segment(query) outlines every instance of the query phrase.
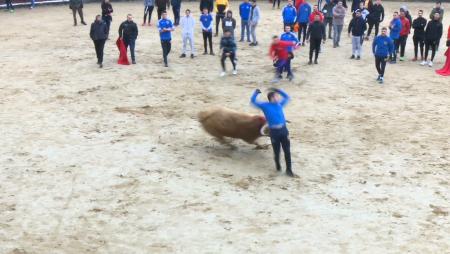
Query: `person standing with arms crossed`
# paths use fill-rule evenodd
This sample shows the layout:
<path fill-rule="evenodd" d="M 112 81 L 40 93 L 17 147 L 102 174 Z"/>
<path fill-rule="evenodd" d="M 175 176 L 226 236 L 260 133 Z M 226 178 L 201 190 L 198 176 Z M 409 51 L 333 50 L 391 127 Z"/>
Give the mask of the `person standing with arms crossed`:
<path fill-rule="evenodd" d="M 428 22 L 425 32 L 425 57 L 421 64 L 423 66 L 428 64 L 429 68 L 433 66 L 433 62 L 437 48 L 439 42 L 442 36 L 443 32 L 443 27 L 441 22 L 440 21 L 440 17 L 439 13 L 435 13 L 434 15 L 434 19 Z M 431 50 L 431 57 L 430 61 L 427 61 L 430 48 Z"/>
<path fill-rule="evenodd" d="M 335 48 L 341 46 L 339 45 L 340 41 L 341 35 L 343 29 L 345 16 L 346 14 L 346 9 L 343 5 L 343 2 L 340 0 L 337 4 L 332 10 L 333 14 L 333 47 Z"/>
<path fill-rule="evenodd" d="M 241 19 L 241 35 L 240 42 L 243 42 L 244 40 L 244 34 L 246 33 L 247 38 L 247 42 L 251 42 L 250 39 L 250 29 L 249 22 L 250 14 L 252 7 L 252 6 L 249 2 L 249 0 L 245 0 L 240 4 L 239 8 L 239 12 Z"/>
<path fill-rule="evenodd" d="M 99 65 L 99 69 L 103 67 L 103 58 L 104 48 L 105 42 L 108 36 L 108 28 L 106 22 L 103 21 L 101 15 L 97 15 L 95 20 L 91 25 L 90 33 L 90 37 L 93 41 L 95 48 L 97 59 L 97 64 Z"/>
<path fill-rule="evenodd" d="M 425 33 L 425 29 L 427 22 L 427 21 L 423 16 L 423 10 L 419 10 L 418 14 L 418 18 L 417 18 L 413 21 L 412 28 L 414 28 L 413 43 L 414 41 L 414 57 L 411 61 L 417 61 L 418 59 L 418 50 L 420 46 L 420 57 L 421 55 L 420 61 L 423 61 L 424 53 Z"/>
<path fill-rule="evenodd" d="M 263 111 L 269 127 L 269 134 L 271 139 L 271 143 L 273 148 L 275 165 L 277 171 L 281 171 L 280 156 L 280 152 L 282 147 L 284 152 L 286 165 L 286 174 L 291 177 L 295 177 L 292 171 L 289 132 L 286 126 L 286 121 L 283 109 L 290 100 L 289 95 L 282 90 L 275 88 L 271 88 L 267 96 L 269 102 L 259 102 L 257 98 L 261 92 L 258 88 L 255 90 L 251 98 L 251 104 Z"/>
<path fill-rule="evenodd" d="M 394 44 L 394 50 L 391 55 L 390 58 L 390 62 L 391 64 L 395 64 L 396 63 L 398 48 L 399 50 L 399 44 L 400 32 L 402 29 L 402 24 L 398 15 L 398 12 L 394 12 L 392 21 L 391 21 L 389 26 L 390 30 L 390 38 L 393 40 Z"/>
<path fill-rule="evenodd" d="M 250 13 L 250 17 L 249 21 L 252 40 L 252 42 L 248 45 L 253 46 L 257 46 L 258 44 L 256 37 L 256 29 L 258 25 L 260 18 L 260 11 L 259 6 L 257 6 L 256 0 L 251 0 L 252 4 L 252 8 Z"/>
<path fill-rule="evenodd" d="M 392 40 L 391 38 L 387 36 L 387 28 L 383 27 L 381 31 L 381 35 L 375 37 L 372 44 L 372 51 L 375 57 L 375 64 L 378 74 L 377 82 L 378 81 L 381 85 L 384 81 L 384 76 L 386 64 L 387 59 L 394 49 L 394 45 Z"/>
<path fill-rule="evenodd" d="M 375 36 L 377 36 L 379 31 L 379 25 L 384 19 L 385 14 L 384 12 L 384 8 L 381 3 L 381 0 L 376 0 L 375 4 L 372 5 L 368 10 L 369 10 L 369 14 L 367 18 L 367 21 L 369 26 L 366 38 L 366 40 L 369 40 L 372 30 L 373 26 L 375 29 Z"/>
<path fill-rule="evenodd" d="M 202 32 L 204 44 L 204 51 L 203 55 L 207 55 L 208 54 L 207 49 L 207 44 L 209 41 L 210 55 L 214 55 L 212 41 L 212 36 L 213 18 L 211 14 L 209 12 L 207 8 L 203 8 L 203 13 L 200 17 L 201 26 L 202 28 Z"/>
<path fill-rule="evenodd" d="M 132 64 L 136 64 L 135 57 L 135 42 L 137 38 L 138 34 L 138 30 L 137 25 L 133 22 L 133 18 L 131 14 L 127 14 L 127 20 L 123 22 L 122 23 L 119 28 L 119 37 L 123 39 L 126 48 L 130 48 L 131 57 L 132 61 Z"/>
<path fill-rule="evenodd" d="M 172 21 L 167 18 L 167 13 L 165 10 L 162 14 L 162 16 L 161 20 L 159 20 L 158 24 L 158 28 L 160 35 L 161 44 L 163 52 L 163 56 L 164 64 L 165 67 L 168 67 L 168 56 L 171 50 L 171 41 L 172 37 L 171 36 L 171 32 L 175 30 L 174 29 Z"/>

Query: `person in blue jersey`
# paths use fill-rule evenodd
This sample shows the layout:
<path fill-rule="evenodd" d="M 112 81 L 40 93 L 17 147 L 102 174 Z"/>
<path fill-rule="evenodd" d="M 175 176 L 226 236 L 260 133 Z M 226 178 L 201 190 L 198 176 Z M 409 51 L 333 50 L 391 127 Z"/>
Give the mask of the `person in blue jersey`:
<path fill-rule="evenodd" d="M 310 4 L 306 2 L 305 2 L 299 6 L 298 14 L 297 17 L 297 21 L 299 26 L 298 33 L 298 38 L 301 42 L 302 40 L 302 45 L 304 45 L 306 39 L 306 35 L 309 22 L 309 16 L 311 15 L 312 11 Z"/>
<path fill-rule="evenodd" d="M 207 44 L 209 41 L 210 54 L 214 56 L 212 41 L 212 37 L 213 19 L 212 15 L 209 12 L 207 8 L 203 8 L 203 13 L 200 17 L 200 19 L 202 30 L 204 45 L 204 51 L 203 55 L 204 55 L 208 54 L 207 49 Z"/>
<path fill-rule="evenodd" d="M 400 33 L 402 29 L 402 24 L 398 12 L 394 12 L 392 21 L 391 21 L 389 26 L 390 30 L 390 38 L 393 40 L 394 44 L 394 49 L 390 56 L 390 63 L 395 65 L 397 57 L 397 52 L 399 48 L 400 42 Z"/>
<path fill-rule="evenodd" d="M 299 42 L 295 33 L 291 32 L 291 27 L 289 26 L 285 26 L 285 32 L 280 36 L 280 40 L 283 41 L 291 41 L 295 43 L 296 44 L 300 43 Z M 291 68 L 291 61 L 294 57 L 294 46 L 290 46 L 292 47 L 288 47 L 289 57 L 286 64 L 285 69 L 287 72 L 287 77 L 290 82 L 293 78 L 294 77 Z"/>
<path fill-rule="evenodd" d="M 282 108 L 288 103 L 290 99 L 289 95 L 280 89 L 271 88 L 267 96 L 269 102 L 261 102 L 257 100 L 258 95 L 262 92 L 258 89 L 255 90 L 251 98 L 251 104 L 263 111 L 268 124 L 271 141 L 274 153 L 275 166 L 277 171 L 281 171 L 280 156 L 280 151 L 282 146 L 284 152 L 286 165 L 286 175 L 293 177 L 294 175 L 292 171 L 289 134 L 286 124 L 285 116 Z"/>
<path fill-rule="evenodd" d="M 251 42 L 250 37 L 250 29 L 249 22 L 250 14 L 252 7 L 252 6 L 249 2 L 249 0 L 245 0 L 240 4 L 239 8 L 239 12 L 241 19 L 241 35 L 240 42 L 243 42 L 244 40 L 244 35 L 246 32 L 247 42 Z"/>
<path fill-rule="evenodd" d="M 372 51 L 375 57 L 375 62 L 376 68 L 378 72 L 378 76 L 377 80 L 381 85 L 384 81 L 384 76 L 386 64 L 386 61 L 390 54 L 393 52 L 394 48 L 393 40 L 388 36 L 387 35 L 387 28 L 383 27 L 381 31 L 381 35 L 375 37 L 372 44 Z"/>
<path fill-rule="evenodd" d="M 163 58 L 165 67 L 168 67 L 168 56 L 171 50 L 171 41 L 172 37 L 171 34 L 173 30 L 174 32 L 174 27 L 172 21 L 167 18 L 167 12 L 163 10 L 162 14 L 162 18 L 159 20 L 158 24 L 158 28 L 160 35 L 161 44 L 163 52 Z"/>
<path fill-rule="evenodd" d="M 295 8 L 293 4 L 293 0 L 288 0 L 288 1 L 287 5 L 283 8 L 282 12 L 283 24 L 283 28 L 286 26 L 290 26 L 292 31 L 297 18 L 297 13 Z"/>

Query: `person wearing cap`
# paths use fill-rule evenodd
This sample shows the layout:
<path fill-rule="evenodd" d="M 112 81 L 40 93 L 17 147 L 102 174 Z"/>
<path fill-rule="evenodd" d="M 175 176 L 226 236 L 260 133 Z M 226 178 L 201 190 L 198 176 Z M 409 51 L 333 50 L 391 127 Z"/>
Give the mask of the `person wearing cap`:
<path fill-rule="evenodd" d="M 389 26 L 390 30 L 390 38 L 393 40 L 394 44 L 394 50 L 391 55 L 390 57 L 390 61 L 391 65 L 396 63 L 398 48 L 399 50 L 399 44 L 400 32 L 402 29 L 402 24 L 399 17 L 398 12 L 394 12 L 393 17 L 391 21 Z"/>
<path fill-rule="evenodd" d="M 340 40 L 342 31 L 343 29 L 345 16 L 346 14 L 346 9 L 343 5 L 343 1 L 339 0 L 337 4 L 333 9 L 333 46 L 334 48 L 339 47 Z"/>
<path fill-rule="evenodd" d="M 191 55 L 189 57 L 194 58 L 195 51 L 194 44 L 194 33 L 195 21 L 193 17 L 192 18 L 190 9 L 186 9 L 185 14 L 185 16 L 180 19 L 180 25 L 182 29 L 182 34 L 183 44 L 182 53 L 180 57 L 181 58 L 187 57 L 186 56 L 186 51 L 188 40 L 189 42 Z"/>
<path fill-rule="evenodd" d="M 351 59 L 355 59 L 360 60 L 362 52 L 362 46 L 361 41 L 364 35 L 364 32 L 367 28 L 365 20 L 362 18 L 361 13 L 358 9 L 355 13 L 356 15 L 351 21 L 348 27 L 348 33 L 349 37 L 352 36 L 352 54 Z"/>
<path fill-rule="evenodd" d="M 387 28 L 383 27 L 381 31 L 381 35 L 375 37 L 372 44 L 372 51 L 375 57 L 375 64 L 378 74 L 377 82 L 378 81 L 381 85 L 384 81 L 384 76 L 386 64 L 387 59 L 394 49 L 394 45 L 392 40 L 391 38 L 387 36 Z"/>
<path fill-rule="evenodd" d="M 259 6 L 257 6 L 256 0 L 251 0 L 252 5 L 252 9 L 251 9 L 249 22 L 252 40 L 252 42 L 248 45 L 253 46 L 257 46 L 258 44 L 256 37 L 256 29 L 259 23 L 260 19 L 260 11 Z"/>
<path fill-rule="evenodd" d="M 376 37 L 378 35 L 379 31 L 379 25 L 384 19 L 385 15 L 384 8 L 381 3 L 381 0 L 376 0 L 376 2 L 368 8 L 369 14 L 367 17 L 367 22 L 369 26 L 367 31 L 366 40 L 369 40 L 371 33 L 373 28 L 375 28 L 374 32 Z"/>
<path fill-rule="evenodd" d="M 291 177 L 295 177 L 292 171 L 291 155 L 290 146 L 289 132 L 286 126 L 285 116 L 283 110 L 290 100 L 289 95 L 281 89 L 271 88 L 267 96 L 269 102 L 261 102 L 257 100 L 258 96 L 262 92 L 258 89 L 255 90 L 250 100 L 251 104 L 263 111 L 269 127 L 269 133 L 274 154 L 274 158 L 276 169 L 277 171 L 281 171 L 280 154 L 282 148 L 284 152 L 286 165 L 286 174 Z"/>
<path fill-rule="evenodd" d="M 427 22 L 427 21 L 423 16 L 423 10 L 419 10 L 418 14 L 418 18 L 415 19 L 412 24 L 412 28 L 414 28 L 413 42 L 414 44 L 414 57 L 412 61 L 417 61 L 418 59 L 418 50 L 420 46 L 420 56 L 421 56 L 420 60 L 423 61 L 424 54 L 425 34 L 425 29 Z"/>
<path fill-rule="evenodd" d="M 160 38 L 163 54 L 164 67 L 168 67 L 168 56 L 171 50 L 171 41 L 172 37 L 171 34 L 173 30 L 174 32 L 174 27 L 172 21 L 167 18 L 167 12 L 166 11 L 162 12 L 162 18 L 159 20 L 158 25 L 158 29 L 160 36 Z"/>

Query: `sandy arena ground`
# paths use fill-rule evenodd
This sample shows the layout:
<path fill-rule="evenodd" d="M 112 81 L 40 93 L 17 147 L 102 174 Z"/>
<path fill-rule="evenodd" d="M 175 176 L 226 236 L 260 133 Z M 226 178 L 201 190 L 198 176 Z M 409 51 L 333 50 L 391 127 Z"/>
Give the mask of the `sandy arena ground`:
<path fill-rule="evenodd" d="M 141 22 L 143 7 L 140 2 L 114 3 L 113 39 L 106 43 L 105 69 L 97 69 L 93 45 L 88 35 L 89 26 L 73 27 L 69 6 L 45 6 L 34 10 L 18 9 L 15 14 L 0 13 L 2 28 L 0 35 L 1 51 L 0 115 L 2 139 L 0 147 L 0 253 L 299 253 L 450 253 L 450 79 L 438 76 L 433 71 L 444 63 L 442 46 L 432 69 L 409 61 L 388 66 L 385 86 L 375 83 L 376 74 L 368 42 L 364 44 L 363 58 L 360 62 L 350 60 L 350 39 L 344 34 L 341 48 L 333 49 L 329 40 L 316 66 L 307 66 L 307 48 L 300 48 L 294 63 L 296 78 L 294 82 L 279 83 L 293 98 L 286 110 L 291 136 L 294 170 L 300 178 L 292 179 L 274 171 L 271 150 L 255 150 L 253 146 L 237 141 L 238 149 L 232 150 L 217 143 L 200 129 L 195 117 L 198 111 L 217 105 L 253 113 L 259 112 L 249 105 L 249 97 L 255 88 L 267 89 L 273 73 L 267 53 L 270 37 L 281 30 L 280 11 L 272 10 L 267 3 L 261 3 L 263 20 L 258 31 L 260 47 L 251 48 L 246 44 L 239 43 L 239 76 L 219 78 L 219 56 L 200 56 L 195 59 L 180 59 L 180 31 L 175 31 L 169 69 L 162 67 L 161 50 L 156 27 L 141 27 L 137 45 L 137 66 L 118 66 L 115 41 L 118 26 L 127 13 L 134 13 L 137 21 Z M 84 13 L 90 24 L 99 10 L 99 4 L 86 4 Z M 428 13 L 433 4 L 408 4 L 414 15 L 419 7 Z M 386 3 L 388 16 L 401 3 Z M 192 9 L 198 19 L 198 3 L 182 4 Z M 196 46 L 201 51 L 201 34 L 198 26 Z M 412 58 L 412 43 L 410 38 L 406 58 Z M 450 15 L 446 15 L 444 27 L 448 27 Z M 265 137 L 260 143 L 270 143 Z M 232 7 L 237 10 L 237 1 Z"/>

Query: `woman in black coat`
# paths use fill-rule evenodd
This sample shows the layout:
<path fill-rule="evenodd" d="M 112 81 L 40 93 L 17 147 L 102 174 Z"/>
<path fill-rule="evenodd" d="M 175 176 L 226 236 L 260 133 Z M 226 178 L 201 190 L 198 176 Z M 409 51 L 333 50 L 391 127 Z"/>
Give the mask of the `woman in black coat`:
<path fill-rule="evenodd" d="M 108 34 L 108 30 L 107 25 L 102 19 L 102 15 L 97 15 L 95 21 L 92 23 L 90 31 L 90 38 L 93 40 L 95 48 L 96 54 L 98 60 L 97 63 L 101 69 L 103 67 L 102 62 L 103 64 L 103 54 L 105 42 L 107 38 Z"/>

